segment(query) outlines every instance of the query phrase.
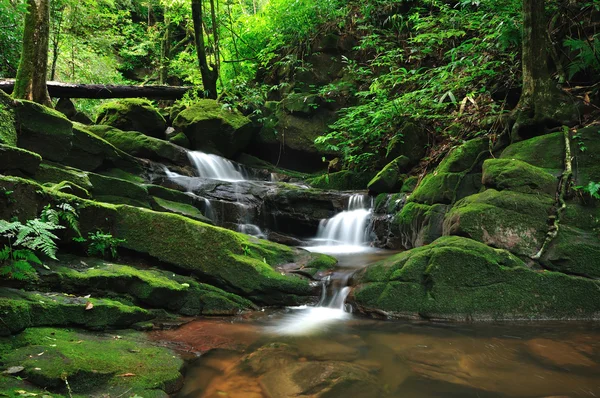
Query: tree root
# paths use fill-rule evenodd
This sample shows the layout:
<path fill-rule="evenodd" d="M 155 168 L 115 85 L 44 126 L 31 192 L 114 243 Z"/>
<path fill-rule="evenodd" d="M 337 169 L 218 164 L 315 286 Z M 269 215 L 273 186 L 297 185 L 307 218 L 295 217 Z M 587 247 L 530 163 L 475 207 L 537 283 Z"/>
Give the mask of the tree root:
<path fill-rule="evenodd" d="M 565 146 L 564 170 L 560 180 L 557 195 L 557 207 L 555 213 L 548 219 L 552 221 L 552 224 L 548 231 L 544 242 L 540 249 L 532 258 L 534 260 L 539 260 L 545 252 L 547 248 L 558 234 L 559 230 L 560 220 L 562 214 L 567 207 L 565 199 L 568 193 L 571 184 L 572 172 L 572 159 L 570 141 L 570 134 L 568 126 L 563 126 L 562 128 Z"/>

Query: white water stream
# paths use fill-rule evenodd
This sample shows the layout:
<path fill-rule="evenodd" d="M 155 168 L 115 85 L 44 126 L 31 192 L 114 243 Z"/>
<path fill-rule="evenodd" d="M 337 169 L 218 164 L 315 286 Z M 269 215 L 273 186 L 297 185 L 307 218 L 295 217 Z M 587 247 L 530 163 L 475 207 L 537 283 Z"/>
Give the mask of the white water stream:
<path fill-rule="evenodd" d="M 205 178 L 217 179 L 224 181 L 245 181 L 245 178 L 234 164 L 234 163 L 222 157 L 197 151 L 190 151 L 188 154 L 189 159 L 195 167 L 199 176 Z"/>

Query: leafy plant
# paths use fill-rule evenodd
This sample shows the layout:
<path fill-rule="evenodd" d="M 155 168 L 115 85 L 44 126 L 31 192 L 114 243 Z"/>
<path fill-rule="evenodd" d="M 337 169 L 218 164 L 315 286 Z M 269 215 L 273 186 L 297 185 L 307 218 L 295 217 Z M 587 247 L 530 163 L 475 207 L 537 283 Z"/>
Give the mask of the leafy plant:
<path fill-rule="evenodd" d="M 5 245 L 1 251 L 0 249 L 0 277 L 6 277 L 18 280 L 25 280 L 36 272 L 31 265 L 32 262 L 41 266 L 41 262 L 34 252 L 28 249 L 19 249 L 13 250 L 11 246 Z"/>
<path fill-rule="evenodd" d="M 585 186 L 576 186 L 575 189 L 583 192 L 587 194 L 592 198 L 600 200 L 600 182 L 597 182 L 591 181 Z"/>
<path fill-rule="evenodd" d="M 90 232 L 88 235 L 89 244 L 87 252 L 91 256 L 98 256 L 105 258 L 109 255 L 113 259 L 118 258 L 117 248 L 120 243 L 125 243 L 126 240 L 113 237 L 111 234 L 103 232 L 99 230 L 95 232 Z"/>
<path fill-rule="evenodd" d="M 56 208 L 52 208 L 51 205 L 47 205 L 42 211 L 41 216 L 41 220 L 45 222 L 49 222 L 57 225 L 61 225 L 61 221 L 64 221 L 70 229 L 77 233 L 78 236 L 82 236 L 81 235 L 79 228 L 78 211 L 70 204 L 65 202 L 57 205 Z"/>

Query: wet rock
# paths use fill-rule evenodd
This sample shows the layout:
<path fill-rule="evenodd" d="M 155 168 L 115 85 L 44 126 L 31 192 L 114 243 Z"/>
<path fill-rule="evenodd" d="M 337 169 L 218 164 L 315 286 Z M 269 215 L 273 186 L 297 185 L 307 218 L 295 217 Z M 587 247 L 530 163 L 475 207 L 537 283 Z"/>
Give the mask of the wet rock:
<path fill-rule="evenodd" d="M 598 365 L 584 354 L 578 350 L 575 346 L 567 342 L 563 342 L 542 338 L 538 338 L 527 341 L 526 346 L 530 353 L 544 362 L 557 366 L 577 366 L 590 367 Z"/>
<path fill-rule="evenodd" d="M 0 90 L 0 144 L 15 146 L 17 145 L 17 131 L 15 127 L 15 112 L 14 114 L 15 101 L 8 95 L 4 91 Z"/>
<path fill-rule="evenodd" d="M 0 144 L 0 173 L 11 175 L 34 175 L 38 169 L 42 159 L 38 154 L 19 148 Z"/>
<path fill-rule="evenodd" d="M 371 194 L 389 193 L 396 192 L 400 189 L 403 183 L 405 175 L 402 175 L 403 172 L 407 171 L 410 160 L 408 157 L 402 155 L 395 159 L 384 167 L 368 184 L 367 188 Z"/>

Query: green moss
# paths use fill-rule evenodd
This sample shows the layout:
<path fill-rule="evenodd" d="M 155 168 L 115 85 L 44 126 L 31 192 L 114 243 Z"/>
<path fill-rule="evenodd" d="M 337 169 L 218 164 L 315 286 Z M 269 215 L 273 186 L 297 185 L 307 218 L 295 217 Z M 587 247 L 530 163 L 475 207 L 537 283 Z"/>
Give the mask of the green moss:
<path fill-rule="evenodd" d="M 295 93 L 291 93 L 287 95 L 283 101 L 281 101 L 281 106 L 287 111 L 291 113 L 297 113 L 302 114 L 307 116 L 310 115 L 316 111 L 320 104 L 320 100 L 319 96 L 315 94 Z"/>
<path fill-rule="evenodd" d="M 144 186 L 125 180 L 92 173 L 89 173 L 88 177 L 92 185 L 92 193 L 96 196 L 114 196 L 132 199 L 142 203 L 147 203 L 148 199 L 148 192 Z"/>
<path fill-rule="evenodd" d="M 17 145 L 17 132 L 15 128 L 15 117 L 13 107 L 13 100 L 4 91 L 0 90 L 0 144 L 15 146 Z"/>
<path fill-rule="evenodd" d="M 400 129 L 397 134 L 390 141 L 386 148 L 386 160 L 390 161 L 401 156 L 407 156 L 410 160 L 410 164 L 416 164 L 425 154 L 428 143 L 428 136 L 427 132 L 416 124 L 407 121 Z"/>
<path fill-rule="evenodd" d="M 411 176 L 406 179 L 403 184 L 400 191 L 404 193 L 409 193 L 414 191 L 419 181 L 419 177 L 415 176 Z"/>
<path fill-rule="evenodd" d="M 317 254 L 312 257 L 310 261 L 306 264 L 305 268 L 312 268 L 320 270 L 329 270 L 334 269 L 338 262 L 334 257 L 322 254 Z"/>
<path fill-rule="evenodd" d="M 58 162 L 62 161 L 67 157 L 71 150 L 73 138 L 73 133 L 72 124 L 64 115 L 52 109 L 30 101 L 18 100 L 15 107 L 16 125 L 19 132 L 18 139 L 18 146 L 39 154 L 45 159 Z"/>
<path fill-rule="evenodd" d="M 523 161 L 540 168 L 546 169 L 546 171 L 556 176 L 562 173 L 564 166 L 564 140 L 562 131 L 536 137 L 510 145 L 501 154 L 501 159 L 514 159 Z"/>
<path fill-rule="evenodd" d="M 135 131 L 123 131 L 110 126 L 99 125 L 97 126 L 89 126 L 89 130 L 93 133 L 101 137 L 119 149 L 130 155 L 141 158 L 145 158 L 158 161 L 165 161 L 173 163 L 188 164 L 187 155 L 184 149 L 163 140 L 148 136 Z"/>
<path fill-rule="evenodd" d="M 600 231 L 586 231 L 579 228 L 566 225 L 560 225 L 558 235 L 553 241 L 550 246 L 544 254 L 542 261 L 546 268 L 568 274 L 583 276 L 596 279 L 600 278 L 600 266 L 598 262 L 600 258 Z"/>
<path fill-rule="evenodd" d="M 401 173 L 406 171 L 411 159 L 405 156 L 400 156 L 388 164 L 368 183 L 367 187 L 370 192 L 379 193 L 390 193 L 398 191 L 402 185 L 405 175 L 401 174 Z"/>
<path fill-rule="evenodd" d="M 136 131 L 148 136 L 163 139 L 165 138 L 166 122 L 164 118 L 152 104 L 151 102 L 143 99 L 120 99 L 120 100 L 104 103 L 98 110 L 98 114 L 96 120 L 96 124 L 103 125 L 108 125 L 121 130 Z"/>
<path fill-rule="evenodd" d="M 40 166 L 34 177 L 37 182 L 44 183 L 52 183 L 57 184 L 65 181 L 76 184 L 78 186 L 88 191 L 92 191 L 93 187 L 88 175 L 89 173 L 72 168 L 55 164 L 44 162 Z"/>
<path fill-rule="evenodd" d="M 27 327 L 42 326 L 63 326 L 76 325 L 91 329 L 104 329 L 108 327 L 126 327 L 134 323 L 154 318 L 151 314 L 141 308 L 128 306 L 114 300 L 77 297 L 60 294 L 26 292 L 5 288 L 0 288 L 0 315 L 3 321 L 0 325 L 0 335 L 4 335 L 17 332 Z M 86 310 L 87 302 L 94 304 L 92 309 Z"/>
<path fill-rule="evenodd" d="M 421 182 L 410 196 L 409 201 L 431 205 L 437 203 L 448 204 L 452 203 L 455 197 L 457 188 L 463 177 L 463 174 L 459 173 L 453 173 L 441 172 L 437 174 L 432 173 L 425 176 Z"/>
<path fill-rule="evenodd" d="M 116 236 L 126 240 L 125 247 L 143 253 L 216 282 L 220 286 L 262 303 L 284 303 L 293 295 L 310 295 L 310 289 L 306 281 L 295 278 L 285 277 L 271 267 L 293 261 L 294 255 L 292 250 L 284 246 L 264 241 L 258 241 L 244 235 L 168 213 L 159 213 L 126 206 L 119 208 L 116 224 Z M 242 255 L 245 251 L 250 254 Z"/>
<path fill-rule="evenodd" d="M 189 140 L 185 134 L 180 132 L 173 136 L 173 137 L 169 138 L 169 142 L 170 142 L 176 145 L 186 148 L 190 148 L 191 145 Z"/>
<path fill-rule="evenodd" d="M 420 316 L 432 318 L 467 320 L 479 319 L 587 319 L 600 317 L 600 287 L 598 282 L 583 278 L 570 277 L 560 273 L 532 271 L 520 260 L 506 251 L 493 249 L 483 244 L 462 237 L 443 237 L 428 246 L 411 250 L 370 266 L 357 276 L 358 285 L 354 292 L 355 301 L 364 309 L 384 311 L 393 316 Z"/>
<path fill-rule="evenodd" d="M 314 188 L 343 191 L 348 190 L 364 190 L 373 176 L 373 172 L 356 172 L 348 170 L 344 170 L 339 172 L 325 174 L 317 177 L 307 179 L 306 182 Z"/>
<path fill-rule="evenodd" d="M 552 197 L 544 195 L 532 195 L 509 191 L 499 191 L 488 189 L 482 193 L 470 196 L 458 202 L 447 215 L 444 224 L 444 234 L 465 236 L 493 246 L 506 249 L 521 255 L 532 256 L 540 249 L 546 236 L 548 218 L 551 213 L 554 202 Z"/>
<path fill-rule="evenodd" d="M 409 202 L 404 205 L 399 213 L 394 216 L 391 223 L 391 231 L 400 238 L 403 246 L 408 248 L 421 246 L 432 242 L 442 235 L 442 227 L 444 219 L 448 206 L 440 204 L 433 205 L 433 206 L 421 204 L 413 202 Z"/>
<path fill-rule="evenodd" d="M 124 170 L 117 168 L 111 168 L 111 169 L 103 171 L 99 174 L 110 177 L 116 178 L 138 184 L 142 184 L 145 182 L 143 178 Z"/>
<path fill-rule="evenodd" d="M 22 172 L 28 175 L 34 175 L 38 168 L 42 159 L 38 154 L 22 149 L 13 146 L 9 146 L 0 144 L 0 173 L 7 174 L 11 174 L 17 172 Z"/>
<path fill-rule="evenodd" d="M 536 193 L 543 193 L 555 196 L 558 184 L 558 179 L 541 168 L 533 166 L 523 161 L 512 159 L 489 159 L 484 162 L 483 169 L 483 182 L 486 186 L 500 190 L 506 189 L 519 192 L 535 194 Z"/>
<path fill-rule="evenodd" d="M 165 211 L 181 215 L 197 220 L 207 223 L 212 224 L 212 221 L 203 215 L 202 212 L 193 206 L 183 203 L 171 201 L 157 197 L 152 197 L 155 204 L 154 209 L 160 211 Z"/>
<path fill-rule="evenodd" d="M 180 378 L 179 370 L 184 362 L 167 348 L 157 347 L 147 341 L 146 337 L 139 332 L 120 331 L 118 339 L 111 335 L 100 335 L 64 329 L 36 328 L 27 330 L 4 343 L 12 349 L 2 353 L 4 366 L 24 366 L 25 370 L 20 375 L 36 386 L 66 394 L 65 379 L 68 380 L 72 393 L 87 396 L 94 396 L 98 394 L 107 394 L 111 396 L 137 395 L 145 397 L 152 396 L 160 391 L 173 393 Z"/>
<path fill-rule="evenodd" d="M 489 142 L 487 138 L 479 138 L 467 141 L 461 145 L 453 148 L 440 164 L 436 170 L 438 172 L 447 172 L 451 173 L 464 172 L 470 170 L 479 162 L 481 162 L 486 158 L 481 155 L 485 155 L 489 150 Z"/>
<path fill-rule="evenodd" d="M 226 157 L 232 157 L 237 154 L 248 145 L 253 133 L 254 129 L 250 120 L 236 111 L 225 110 L 222 105 L 213 100 L 205 99 L 196 102 L 191 106 L 180 112 L 174 121 L 173 126 L 176 130 L 185 134 L 189 140 L 192 149 L 213 151 L 217 151 Z"/>

